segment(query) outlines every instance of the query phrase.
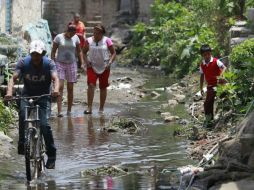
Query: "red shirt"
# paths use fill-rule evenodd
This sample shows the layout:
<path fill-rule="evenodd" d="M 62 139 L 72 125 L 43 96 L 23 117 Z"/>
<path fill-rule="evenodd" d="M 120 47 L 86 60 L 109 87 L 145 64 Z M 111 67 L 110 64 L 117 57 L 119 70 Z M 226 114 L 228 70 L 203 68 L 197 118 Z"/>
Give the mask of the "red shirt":
<path fill-rule="evenodd" d="M 85 40 L 84 35 L 85 31 L 85 27 L 84 23 L 80 21 L 77 23 L 76 24 L 73 20 L 71 23 L 75 25 L 76 25 L 76 33 L 78 36 L 80 40 L 80 45 L 82 49 L 84 46 Z"/>
<path fill-rule="evenodd" d="M 217 62 L 218 60 L 219 59 L 213 58 L 211 62 L 207 64 L 201 63 L 200 67 L 202 70 L 205 77 L 205 81 L 206 80 L 208 86 L 217 86 L 217 77 L 220 76 L 220 75 L 222 71 L 220 67 L 219 67 Z"/>

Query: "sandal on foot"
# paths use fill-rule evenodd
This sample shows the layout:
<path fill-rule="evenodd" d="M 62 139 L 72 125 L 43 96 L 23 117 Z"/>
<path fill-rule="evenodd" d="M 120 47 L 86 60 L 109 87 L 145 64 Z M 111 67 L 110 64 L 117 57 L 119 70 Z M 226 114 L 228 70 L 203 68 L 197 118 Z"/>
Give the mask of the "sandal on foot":
<path fill-rule="evenodd" d="M 92 114 L 92 112 L 87 110 L 86 111 L 85 109 L 84 114 Z"/>
<path fill-rule="evenodd" d="M 63 114 L 62 113 L 58 113 L 57 117 L 63 117 Z"/>

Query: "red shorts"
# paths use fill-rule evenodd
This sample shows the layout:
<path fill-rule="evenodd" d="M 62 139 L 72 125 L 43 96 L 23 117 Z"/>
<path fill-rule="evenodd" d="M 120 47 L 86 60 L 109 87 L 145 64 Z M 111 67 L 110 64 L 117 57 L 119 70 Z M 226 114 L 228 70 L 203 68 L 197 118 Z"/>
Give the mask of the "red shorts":
<path fill-rule="evenodd" d="M 88 69 L 87 67 L 87 82 L 88 86 L 90 84 L 94 84 L 92 85 L 96 86 L 96 82 L 98 78 L 99 80 L 99 88 L 102 89 L 108 87 L 109 85 L 108 78 L 109 80 L 110 71 L 109 69 L 104 71 L 103 73 L 99 74 L 95 73 L 93 69 L 91 68 L 93 67 L 89 67 Z"/>

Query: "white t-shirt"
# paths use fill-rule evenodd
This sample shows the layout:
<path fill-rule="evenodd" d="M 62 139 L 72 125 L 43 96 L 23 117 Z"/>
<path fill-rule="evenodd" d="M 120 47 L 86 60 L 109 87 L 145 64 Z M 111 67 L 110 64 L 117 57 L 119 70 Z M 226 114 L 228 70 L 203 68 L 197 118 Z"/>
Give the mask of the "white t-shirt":
<path fill-rule="evenodd" d="M 90 62 L 93 69 L 97 74 L 100 74 L 104 72 L 106 64 L 108 64 L 110 57 L 109 47 L 113 45 L 112 40 L 109 38 L 105 36 L 103 36 L 103 37 L 97 44 L 93 39 L 93 37 L 89 37 L 87 40 L 87 41 L 89 45 L 88 57 L 88 61 Z"/>
<path fill-rule="evenodd" d="M 80 43 L 80 41 L 77 35 L 75 35 L 70 39 L 66 38 L 64 35 L 64 33 L 57 35 L 54 40 L 55 43 L 58 44 L 58 47 L 56 59 L 57 62 L 66 63 L 70 64 L 76 62 L 76 48 Z"/>

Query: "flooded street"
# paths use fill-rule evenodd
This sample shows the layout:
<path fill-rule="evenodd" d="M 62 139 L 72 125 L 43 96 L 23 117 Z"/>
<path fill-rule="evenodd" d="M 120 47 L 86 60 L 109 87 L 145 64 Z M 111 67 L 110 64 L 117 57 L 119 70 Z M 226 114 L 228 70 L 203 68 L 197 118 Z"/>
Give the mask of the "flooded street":
<path fill-rule="evenodd" d="M 160 172 L 165 168 L 173 168 L 191 163 L 185 155 L 186 143 L 182 138 L 174 138 L 172 134 L 174 130 L 175 124 L 165 124 L 164 122 L 156 112 L 159 108 L 161 102 L 165 101 L 162 97 L 159 101 L 155 101 L 147 99 L 136 103 L 126 103 L 120 104 L 108 103 L 106 106 L 105 114 L 101 115 L 94 111 L 93 115 L 83 115 L 84 106 L 75 105 L 73 109 L 73 115 L 69 117 L 58 118 L 54 117 L 51 120 L 52 127 L 57 148 L 57 161 L 55 170 L 47 170 L 46 175 L 44 176 L 28 189 L 66 189 L 109 190 L 114 189 L 125 190 L 144 189 L 142 190 L 170 188 L 169 179 Z M 24 158 L 14 153 L 15 157 L 11 160 L 0 163 L 0 189 L 27 189 L 25 182 L 25 175 Z M 133 135 L 118 133 L 108 133 L 103 131 L 103 127 L 107 125 L 112 117 L 123 116 L 135 119 L 144 124 L 145 128 L 142 132 Z M 82 175 L 83 170 L 97 168 L 103 166 L 116 166 L 128 169 L 128 175 L 117 177 L 112 177 L 108 176 L 104 177 L 90 177 Z M 95 111 L 98 107 L 98 103 L 94 103 Z"/>

